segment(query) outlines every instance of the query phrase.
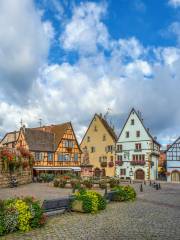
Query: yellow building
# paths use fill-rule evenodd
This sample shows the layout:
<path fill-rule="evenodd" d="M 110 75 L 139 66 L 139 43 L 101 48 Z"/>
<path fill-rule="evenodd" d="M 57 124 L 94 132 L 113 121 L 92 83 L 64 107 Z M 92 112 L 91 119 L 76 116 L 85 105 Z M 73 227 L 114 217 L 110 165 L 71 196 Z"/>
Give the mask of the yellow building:
<path fill-rule="evenodd" d="M 92 175 L 97 176 L 111 176 L 111 177 L 115 175 L 115 145 L 117 138 L 117 137 L 113 129 L 108 123 L 102 116 L 102 115 L 95 114 L 84 136 L 80 145 L 82 151 L 82 166 L 84 161 L 83 159 L 86 159 L 84 163 L 84 166 L 88 165 L 89 164 L 93 166 L 93 168 Z M 84 176 L 86 174 L 83 172 L 83 167 L 81 166 L 82 168 L 81 170 L 83 173 Z M 87 170 L 86 166 L 84 168 L 87 172 Z M 86 157 L 83 156 L 86 152 Z M 87 158 L 87 154 L 88 156 L 88 161 Z M 89 175 L 88 172 L 87 175 Z"/>

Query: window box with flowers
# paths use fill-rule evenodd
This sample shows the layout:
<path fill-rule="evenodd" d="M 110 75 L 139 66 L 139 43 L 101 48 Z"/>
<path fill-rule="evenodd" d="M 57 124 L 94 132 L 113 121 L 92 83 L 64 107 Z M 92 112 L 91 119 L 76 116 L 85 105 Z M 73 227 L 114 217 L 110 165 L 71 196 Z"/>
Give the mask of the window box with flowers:
<path fill-rule="evenodd" d="M 114 166 L 114 162 L 112 161 L 108 163 L 108 165 L 109 167 L 113 167 Z"/>
<path fill-rule="evenodd" d="M 144 166 L 145 165 L 145 161 L 144 160 L 138 161 L 133 161 L 135 160 L 131 161 L 131 165 L 135 166 L 136 165 Z"/>
<path fill-rule="evenodd" d="M 0 150 L 0 158 L 2 159 L 3 167 L 3 171 L 5 172 L 9 172 L 11 173 L 18 169 L 22 167 L 24 168 L 31 167 L 33 163 L 33 158 L 31 154 L 26 150 L 21 152 L 18 148 L 18 150 L 14 150 L 6 148 L 4 148 Z"/>
<path fill-rule="evenodd" d="M 115 162 L 116 166 L 122 166 L 123 165 L 123 161 L 121 160 L 116 160 Z"/>
<path fill-rule="evenodd" d="M 107 167 L 107 162 L 101 162 L 101 167 Z"/>

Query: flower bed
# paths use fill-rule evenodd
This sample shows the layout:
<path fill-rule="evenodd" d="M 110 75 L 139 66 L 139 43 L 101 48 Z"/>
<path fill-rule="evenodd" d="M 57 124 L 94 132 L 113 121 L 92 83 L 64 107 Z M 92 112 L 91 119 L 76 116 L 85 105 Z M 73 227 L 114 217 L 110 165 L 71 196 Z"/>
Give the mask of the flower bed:
<path fill-rule="evenodd" d="M 112 190 L 116 192 L 113 194 L 112 201 L 130 201 L 130 200 L 132 201 L 136 199 L 136 193 L 133 187 L 132 187 L 128 185 L 129 186 L 117 186 L 112 189 Z"/>
<path fill-rule="evenodd" d="M 33 228 L 41 227 L 45 223 L 46 219 L 43 213 L 43 211 L 40 205 L 39 201 L 36 200 L 30 197 L 28 197 L 23 199 L 17 198 L 0 201 L 0 236 L 13 232 L 18 231 L 26 232 Z"/>
<path fill-rule="evenodd" d="M 72 210 L 75 211 L 89 213 L 97 213 L 97 212 L 106 208 L 106 201 L 104 197 L 103 197 L 98 193 L 94 191 L 89 190 L 81 189 L 74 195 L 75 197 L 72 203 Z"/>

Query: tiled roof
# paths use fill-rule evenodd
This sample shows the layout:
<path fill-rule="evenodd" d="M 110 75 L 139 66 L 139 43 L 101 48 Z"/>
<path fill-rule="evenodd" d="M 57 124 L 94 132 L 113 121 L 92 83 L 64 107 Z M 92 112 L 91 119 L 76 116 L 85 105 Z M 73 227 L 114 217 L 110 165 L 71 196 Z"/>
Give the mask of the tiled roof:
<path fill-rule="evenodd" d="M 66 122 L 66 123 L 54 125 L 44 126 L 37 128 L 33 128 L 34 130 L 38 130 L 46 132 L 53 133 L 54 135 L 54 139 L 55 147 L 57 147 L 62 139 L 64 134 L 68 128 L 71 124 L 70 122 Z"/>
<path fill-rule="evenodd" d="M 28 145 L 30 150 L 33 151 L 48 151 L 52 152 L 55 151 L 54 136 L 54 134 L 52 133 L 47 132 L 33 129 L 27 128 L 26 128 L 23 130 L 24 132 L 25 139 Z"/>

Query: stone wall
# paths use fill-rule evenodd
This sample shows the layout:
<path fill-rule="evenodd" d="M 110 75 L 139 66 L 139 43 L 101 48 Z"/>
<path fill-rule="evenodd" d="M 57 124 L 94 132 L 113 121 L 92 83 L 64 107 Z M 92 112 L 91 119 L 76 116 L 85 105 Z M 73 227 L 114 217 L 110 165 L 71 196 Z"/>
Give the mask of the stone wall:
<path fill-rule="evenodd" d="M 0 158 L 0 188 L 5 187 L 9 187 L 11 176 L 13 176 L 17 179 L 18 183 L 18 185 L 24 184 L 32 182 L 32 170 L 30 169 L 18 170 L 20 171 L 14 172 L 11 174 L 7 172 L 3 172 L 2 167 L 2 162 Z"/>
<path fill-rule="evenodd" d="M 17 179 L 18 183 L 18 185 L 25 184 L 32 182 L 32 172 L 29 170 L 24 170 L 21 172 L 14 173 L 10 175 L 9 173 L 0 173 L 0 188 L 5 187 L 9 187 L 10 183 L 11 176 L 13 176 Z"/>

